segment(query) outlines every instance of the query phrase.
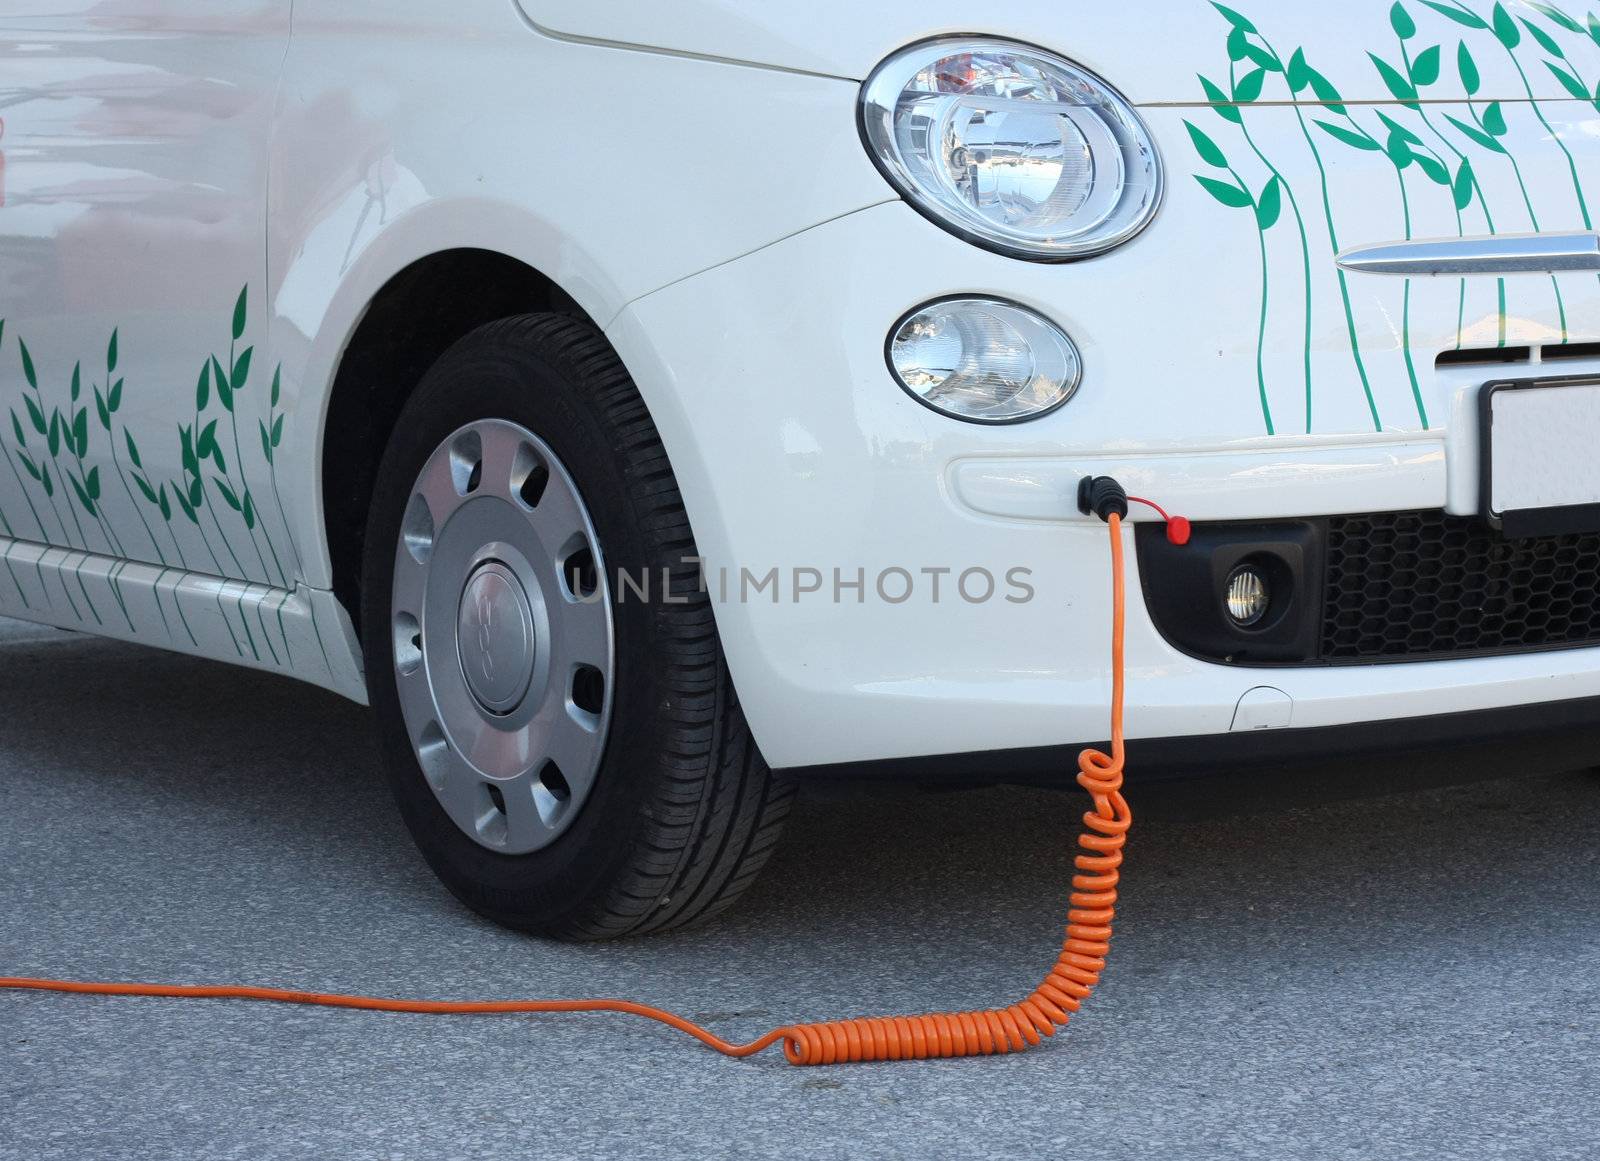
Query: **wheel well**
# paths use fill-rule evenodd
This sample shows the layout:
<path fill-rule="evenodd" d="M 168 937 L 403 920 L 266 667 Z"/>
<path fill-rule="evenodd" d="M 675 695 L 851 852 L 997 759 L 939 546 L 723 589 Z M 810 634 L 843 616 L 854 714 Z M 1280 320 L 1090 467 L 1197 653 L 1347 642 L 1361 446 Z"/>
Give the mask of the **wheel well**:
<path fill-rule="evenodd" d="M 506 317 L 540 310 L 584 315 L 575 302 L 540 272 L 515 259 L 488 250 L 464 249 L 440 252 L 421 259 L 399 272 L 375 295 L 339 362 L 327 416 L 322 455 L 322 506 L 332 566 L 334 592 L 358 626 L 362 558 L 368 510 L 381 458 L 402 409 L 426 372 L 452 344 L 481 325 Z"/>

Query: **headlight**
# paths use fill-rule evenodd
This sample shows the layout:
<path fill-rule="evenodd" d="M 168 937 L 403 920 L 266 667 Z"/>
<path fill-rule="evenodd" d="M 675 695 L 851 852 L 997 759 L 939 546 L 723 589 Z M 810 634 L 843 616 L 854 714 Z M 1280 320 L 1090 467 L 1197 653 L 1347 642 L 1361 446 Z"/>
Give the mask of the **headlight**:
<path fill-rule="evenodd" d="M 942 227 L 981 245 L 1020 258 L 1057 262 L 1101 253 L 1131 239 L 1150 221 L 1160 201 L 1162 182 L 1159 158 L 1149 134 L 1128 102 L 1100 79 L 1065 60 L 1030 46 L 995 40 L 955 39 L 915 44 L 884 61 L 867 80 L 862 95 L 863 134 L 884 174 L 913 204 Z"/>
<path fill-rule="evenodd" d="M 1062 405 L 1073 395 L 1081 378 L 1081 361 L 1074 343 L 1058 326 L 1030 309 L 996 299 L 965 297 L 931 302 L 909 313 L 891 330 L 886 354 L 895 379 L 915 399 L 948 416 L 980 423 L 1007 423 L 1036 418 Z"/>

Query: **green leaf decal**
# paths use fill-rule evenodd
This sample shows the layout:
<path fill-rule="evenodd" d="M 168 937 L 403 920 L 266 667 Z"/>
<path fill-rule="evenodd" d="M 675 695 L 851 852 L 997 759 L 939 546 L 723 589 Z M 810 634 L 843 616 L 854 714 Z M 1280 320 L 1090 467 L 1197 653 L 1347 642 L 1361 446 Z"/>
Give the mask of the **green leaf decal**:
<path fill-rule="evenodd" d="M 1217 168 L 1226 168 L 1228 164 L 1226 156 L 1211 138 L 1191 122 L 1184 121 L 1192 142 L 1201 159 L 1207 164 Z"/>
<path fill-rule="evenodd" d="M 171 508 L 168 497 L 167 489 L 164 483 L 160 489 L 157 500 L 158 506 L 164 519 L 170 523 L 171 518 Z"/>
<path fill-rule="evenodd" d="M 204 412 L 209 402 L 210 392 L 210 362 L 204 365 L 197 381 L 196 394 L 196 413 Z"/>
<path fill-rule="evenodd" d="M 198 460 L 194 449 L 191 426 L 180 426 L 180 439 L 182 451 L 182 462 L 184 470 L 187 474 L 193 475 L 198 473 Z"/>
<path fill-rule="evenodd" d="M 130 459 L 134 466 L 142 469 L 142 462 L 138 448 L 131 431 L 125 428 L 125 440 Z"/>
<path fill-rule="evenodd" d="M 1387 140 L 1385 151 L 1397 168 L 1403 170 L 1409 167 L 1415 157 L 1409 145 L 1399 133 L 1391 132 Z"/>
<path fill-rule="evenodd" d="M 80 409 L 74 418 L 71 434 L 76 453 L 80 458 L 87 453 L 88 442 L 87 409 Z"/>
<path fill-rule="evenodd" d="M 215 436 L 218 420 L 211 420 L 202 431 L 195 445 L 194 452 L 199 459 L 203 460 L 211 456 L 217 446 Z"/>
<path fill-rule="evenodd" d="M 1418 146 L 1422 144 L 1421 138 L 1417 136 L 1414 132 L 1387 115 L 1380 111 L 1378 117 L 1392 134 L 1396 134 L 1409 145 Z"/>
<path fill-rule="evenodd" d="M 98 501 L 101 496 L 100 468 L 96 466 L 90 470 L 85 482 L 85 485 L 91 499 Z"/>
<path fill-rule="evenodd" d="M 1241 14 L 1213 0 L 1213 6 L 1235 29 L 1244 33 L 1253 33 L 1257 31 L 1255 26 Z"/>
<path fill-rule="evenodd" d="M 108 398 L 108 409 L 113 414 L 117 413 L 120 409 L 124 380 L 120 378 L 111 387 Z"/>
<path fill-rule="evenodd" d="M 1432 181 L 1441 186 L 1450 187 L 1452 183 L 1451 176 L 1443 163 L 1434 157 L 1413 152 L 1413 160 Z"/>
<path fill-rule="evenodd" d="M 13 428 L 18 446 L 21 447 L 26 447 L 26 437 L 20 421 L 14 409 L 11 409 L 10 416 L 13 424 Z"/>
<path fill-rule="evenodd" d="M 258 428 L 264 457 L 270 465 L 273 458 L 269 432 L 264 421 L 258 421 Z"/>
<path fill-rule="evenodd" d="M 41 477 L 39 469 L 34 463 L 31 457 L 25 452 L 19 452 L 18 457 L 24 468 L 31 477 L 36 481 L 40 481 Z"/>
<path fill-rule="evenodd" d="M 1561 59 L 1565 59 L 1564 52 L 1556 41 L 1544 30 L 1525 18 L 1521 18 L 1521 22 L 1528 32 L 1546 52 Z"/>
<path fill-rule="evenodd" d="M 94 396 L 97 416 L 102 427 L 109 432 L 111 428 L 111 416 L 102 392 L 97 386 L 94 390 Z"/>
<path fill-rule="evenodd" d="M 199 523 L 195 508 L 185 494 L 174 486 L 174 494 L 182 511 L 189 520 L 195 524 Z"/>
<path fill-rule="evenodd" d="M 75 363 L 70 384 L 70 401 L 77 402 L 81 394 L 81 363 Z"/>
<path fill-rule="evenodd" d="M 1433 85 L 1439 78 L 1441 70 L 1441 46 L 1435 45 L 1421 53 L 1413 60 L 1410 75 L 1411 80 L 1418 89 Z"/>
<path fill-rule="evenodd" d="M 283 429 L 285 416 L 281 413 L 276 419 L 272 427 L 271 434 L 271 444 L 274 449 L 280 446 L 283 434 Z"/>
<path fill-rule="evenodd" d="M 232 391 L 236 393 L 242 390 L 247 382 L 253 351 L 253 347 L 247 347 L 238 357 L 233 366 L 230 381 Z"/>
<path fill-rule="evenodd" d="M 1543 14 L 1546 18 L 1569 31 L 1582 34 L 1585 28 L 1575 19 L 1560 9 L 1548 4 L 1528 2 L 1528 6 Z"/>
<path fill-rule="evenodd" d="M 94 503 L 84 487 L 75 476 L 69 472 L 65 474 L 73 490 L 81 504 L 91 517 L 96 515 Z"/>
<path fill-rule="evenodd" d="M 1235 185 L 1207 177 L 1196 175 L 1195 179 L 1218 201 L 1227 206 L 1235 208 L 1251 207 L 1253 200 L 1247 191 Z"/>
<path fill-rule="evenodd" d="M 54 498 L 55 489 L 49 469 L 48 465 L 41 463 L 39 470 L 41 474 L 41 479 L 47 498 Z"/>
<path fill-rule="evenodd" d="M 1504 4 L 1497 1 L 1492 12 L 1492 24 L 1494 35 L 1507 49 L 1514 49 L 1521 43 L 1521 35 L 1517 24 L 1506 9 Z"/>
<path fill-rule="evenodd" d="M 239 340 L 244 334 L 247 316 L 247 306 L 248 284 L 242 289 L 236 301 L 232 321 L 232 336 L 235 341 Z"/>
<path fill-rule="evenodd" d="M 1457 63 L 1460 76 L 1464 89 L 1469 96 L 1474 95 L 1478 92 L 1481 86 L 1481 80 L 1479 71 L 1465 41 L 1461 41 L 1458 46 Z"/>
<path fill-rule="evenodd" d="M 1232 105 L 1229 96 L 1214 83 L 1202 75 L 1199 80 L 1208 102 L 1218 114 L 1226 120 L 1236 124 L 1242 124 L 1242 112 Z"/>
<path fill-rule="evenodd" d="M 30 388 L 38 391 L 38 383 L 32 358 L 26 343 L 19 338 L 18 340 L 24 376 Z"/>
<path fill-rule="evenodd" d="M 252 497 L 247 489 L 243 496 L 243 503 L 242 512 L 247 529 L 253 532 L 256 522 L 256 516 Z"/>
<path fill-rule="evenodd" d="M 1390 22 L 1393 29 L 1399 38 L 1403 40 L 1410 40 L 1416 33 L 1417 29 L 1414 21 L 1401 3 L 1397 1 L 1390 10 Z"/>
<path fill-rule="evenodd" d="M 1560 66 L 1553 62 L 1546 61 L 1546 66 L 1568 92 L 1577 99 L 1584 101 L 1588 101 L 1592 99 L 1586 84 L 1565 68 Z"/>
<path fill-rule="evenodd" d="M 1369 136 L 1326 121 L 1316 120 L 1315 123 L 1327 133 L 1344 143 L 1358 149 L 1372 151 L 1381 151 L 1381 146 Z"/>
<path fill-rule="evenodd" d="M 226 411 L 231 413 L 233 409 L 232 389 L 229 385 L 227 373 L 215 356 L 212 356 L 212 364 L 214 381 L 218 399 Z"/>
<path fill-rule="evenodd" d="M 1236 27 L 1229 33 L 1226 44 L 1229 60 L 1236 63 L 1245 59 L 1246 55 L 1247 45 L 1245 34 L 1242 29 Z"/>
<path fill-rule="evenodd" d="M 158 498 L 156 491 L 152 488 L 142 475 L 134 474 L 134 482 L 150 504 L 157 504 Z"/>
<path fill-rule="evenodd" d="M 1404 102 L 1416 101 L 1417 92 L 1409 80 L 1391 65 L 1375 54 L 1367 54 L 1377 69 L 1386 86 L 1397 100 Z"/>
<path fill-rule="evenodd" d="M 108 377 L 116 370 L 118 359 L 119 334 L 117 329 L 114 329 L 108 343 L 106 359 L 107 359 L 107 373 Z"/>
<path fill-rule="evenodd" d="M 1474 194 L 1474 176 L 1469 160 L 1463 159 L 1455 178 L 1452 189 L 1455 208 L 1459 210 L 1464 210 L 1471 204 Z"/>
<path fill-rule="evenodd" d="M 47 445 L 52 458 L 58 456 L 61 447 L 62 431 L 61 416 L 59 410 L 54 410 L 51 415 L 47 435 Z"/>
<path fill-rule="evenodd" d="M 1283 71 L 1283 67 L 1280 61 L 1271 53 L 1265 49 L 1248 43 L 1244 47 L 1245 58 L 1249 60 L 1265 71 L 1274 73 Z"/>
<path fill-rule="evenodd" d="M 188 491 L 188 498 L 190 505 L 197 509 L 203 504 L 204 492 L 201 479 L 197 475 L 190 483 Z"/>
<path fill-rule="evenodd" d="M 281 378 L 281 367 L 275 369 L 270 391 L 270 406 L 275 409 L 279 404 L 280 400 Z"/>
<path fill-rule="evenodd" d="M 1292 93 L 1298 94 L 1310 84 L 1310 71 L 1306 63 L 1303 50 L 1297 48 L 1291 57 L 1286 73 L 1286 79 Z"/>
<path fill-rule="evenodd" d="M 1486 29 L 1490 26 L 1480 17 L 1470 11 L 1434 0 L 1420 0 L 1425 6 L 1445 16 L 1459 24 L 1472 29 Z"/>
<path fill-rule="evenodd" d="M 1463 134 L 1485 149 L 1498 153 L 1505 153 L 1504 148 L 1499 142 L 1476 127 L 1460 120 L 1446 113 L 1446 118 Z"/>
<path fill-rule="evenodd" d="M 214 486 L 230 508 L 237 512 L 242 512 L 242 505 L 237 496 L 224 480 L 219 477 L 213 476 L 213 482 Z"/>
<path fill-rule="evenodd" d="M 30 420 L 37 432 L 42 435 L 48 431 L 48 426 L 40 406 L 34 397 L 25 395 L 22 398 L 29 415 Z"/>
<path fill-rule="evenodd" d="M 1587 24 L 1590 37 L 1597 45 L 1600 45 L 1600 18 L 1591 12 L 1587 18 Z"/>
<path fill-rule="evenodd" d="M 1258 67 L 1241 78 L 1234 87 L 1234 101 L 1239 104 L 1250 104 L 1260 97 L 1264 86 L 1266 71 Z"/>
<path fill-rule="evenodd" d="M 1257 202 L 1255 211 L 1258 227 L 1264 231 L 1271 228 L 1278 221 L 1281 211 L 1281 180 L 1274 175 L 1264 188 Z"/>
<path fill-rule="evenodd" d="M 1502 104 L 1497 101 L 1489 104 L 1484 111 L 1483 122 L 1485 129 L 1493 136 L 1497 138 L 1507 135 L 1508 129 Z"/>

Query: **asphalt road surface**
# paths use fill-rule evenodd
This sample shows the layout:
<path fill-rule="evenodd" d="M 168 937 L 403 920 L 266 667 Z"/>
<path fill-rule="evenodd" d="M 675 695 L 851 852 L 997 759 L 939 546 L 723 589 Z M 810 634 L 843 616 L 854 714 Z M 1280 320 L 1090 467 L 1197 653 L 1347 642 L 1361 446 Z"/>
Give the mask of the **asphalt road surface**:
<path fill-rule="evenodd" d="M 1600 781 L 1589 773 L 1548 774 L 1360 802 L 1149 820 L 1135 828 L 1111 968 L 1088 1009 L 1042 1050 L 1005 1058 L 808 1070 L 788 1067 L 777 1052 L 746 1063 L 721 1059 L 663 1027 L 615 1016 L 437 1018 L 301 1009 L 251 1003 L 0 994 L 0 1155 L 9 1158 L 723 1157 L 1488 1158 L 1594 1158 L 1600 1128 Z M 0 974 L 177 982 L 242 982 L 409 997 L 457 998 L 622 995 L 668 1006 L 737 1039 L 790 1020 L 1000 1004 L 1029 991 L 1055 952 L 1079 799 L 1015 789 L 803 801 L 780 854 L 745 904 L 706 931 L 620 944 L 562 947 L 501 931 L 457 906 L 414 854 L 377 778 L 365 711 L 307 687 L 226 667 L 0 621 Z"/>

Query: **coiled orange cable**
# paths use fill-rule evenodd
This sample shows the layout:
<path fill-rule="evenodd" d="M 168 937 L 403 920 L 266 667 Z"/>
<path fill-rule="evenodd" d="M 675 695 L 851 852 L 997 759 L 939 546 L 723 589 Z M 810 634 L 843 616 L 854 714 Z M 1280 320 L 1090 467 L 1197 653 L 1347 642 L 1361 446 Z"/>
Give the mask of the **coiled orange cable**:
<path fill-rule="evenodd" d="M 1120 518 L 1109 516 L 1113 584 L 1111 754 L 1088 748 L 1080 754 L 1077 781 L 1091 796 L 1093 809 L 1085 814 L 1070 903 L 1064 943 L 1057 960 L 1041 984 L 1025 999 L 1006 1008 L 914 1016 L 866 1018 L 780 1027 L 747 1044 L 734 1044 L 675 1014 L 648 1005 L 616 999 L 467 1002 L 400 1000 L 256 987 L 80 982 L 0 976 L 0 988 L 121 996 L 243 999 L 379 1011 L 436 1014 L 615 1012 L 645 1017 L 673 1027 L 728 1057 L 748 1057 L 781 1041 L 789 1063 L 803 1065 L 998 1054 L 1027 1050 L 1066 1025 L 1099 981 L 1109 950 L 1123 848 L 1132 816 L 1123 795 L 1124 610 L 1125 600 Z"/>

